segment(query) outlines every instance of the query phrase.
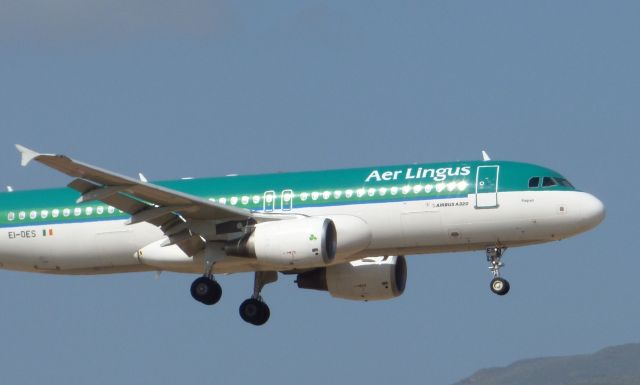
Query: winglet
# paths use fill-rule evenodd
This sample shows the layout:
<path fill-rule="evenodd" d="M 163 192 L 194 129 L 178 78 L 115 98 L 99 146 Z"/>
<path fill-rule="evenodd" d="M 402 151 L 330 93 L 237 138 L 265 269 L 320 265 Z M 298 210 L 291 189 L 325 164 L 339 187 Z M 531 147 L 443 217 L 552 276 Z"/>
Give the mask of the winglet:
<path fill-rule="evenodd" d="M 30 161 L 42 154 L 40 154 L 19 144 L 16 144 L 15 146 L 17 150 L 21 153 L 22 157 L 21 158 L 21 166 L 24 166 L 23 167 L 28 165 Z"/>
<path fill-rule="evenodd" d="M 482 150 L 482 153 L 483 161 L 490 161 L 491 159 L 488 153 L 484 150 Z"/>

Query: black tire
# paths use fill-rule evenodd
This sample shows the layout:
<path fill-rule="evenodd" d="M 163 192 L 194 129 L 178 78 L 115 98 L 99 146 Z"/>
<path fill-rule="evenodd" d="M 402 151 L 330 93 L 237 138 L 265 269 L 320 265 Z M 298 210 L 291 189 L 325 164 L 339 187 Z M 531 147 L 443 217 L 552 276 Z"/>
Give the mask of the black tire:
<path fill-rule="evenodd" d="M 509 292 L 510 288 L 510 284 L 507 280 L 503 278 L 497 277 L 492 280 L 490 284 L 490 288 L 492 292 L 496 294 L 501 296 L 505 295 Z"/>
<path fill-rule="evenodd" d="M 261 313 L 261 318 L 254 324 L 258 326 L 263 325 L 267 322 L 270 317 L 270 309 L 266 303 L 262 302 L 261 303 L 262 308 Z"/>
<path fill-rule="evenodd" d="M 222 289 L 220 285 L 215 281 L 207 277 L 202 276 L 194 280 L 191 286 L 191 294 L 194 299 L 202 303 L 207 305 L 211 305 L 215 304 L 220 300 L 222 293 Z"/>
<path fill-rule="evenodd" d="M 266 323 L 270 316 L 270 312 L 269 308 L 265 303 L 253 298 L 251 298 L 242 302 L 239 308 L 239 313 L 241 317 L 244 321 L 254 325 L 258 326 L 262 325 Z"/>

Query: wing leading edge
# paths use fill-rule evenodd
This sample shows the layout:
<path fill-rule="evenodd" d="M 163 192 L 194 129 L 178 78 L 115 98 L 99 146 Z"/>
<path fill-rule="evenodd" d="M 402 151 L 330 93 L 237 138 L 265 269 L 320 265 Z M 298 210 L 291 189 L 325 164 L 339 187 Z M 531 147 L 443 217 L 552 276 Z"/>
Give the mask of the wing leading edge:
<path fill-rule="evenodd" d="M 20 145 L 15 145 L 22 156 L 21 165 L 25 166 L 34 160 L 58 171 L 75 178 L 68 186 L 82 194 L 77 202 L 101 201 L 131 215 L 129 224 L 147 222 L 160 227 L 167 237 L 166 245 L 176 244 L 191 257 L 204 248 L 208 236 L 197 229 L 203 227 L 192 224 L 208 220 L 215 223 L 253 219 L 253 213 L 245 209 L 226 206 L 192 195 L 122 175 L 74 160 L 64 155 L 42 154 Z"/>

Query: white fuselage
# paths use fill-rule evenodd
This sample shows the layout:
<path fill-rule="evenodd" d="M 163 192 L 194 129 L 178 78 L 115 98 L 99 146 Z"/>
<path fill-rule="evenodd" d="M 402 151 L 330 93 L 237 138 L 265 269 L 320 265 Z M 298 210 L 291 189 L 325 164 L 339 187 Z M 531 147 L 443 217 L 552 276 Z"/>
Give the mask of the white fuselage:
<path fill-rule="evenodd" d="M 559 240 L 588 230 L 596 226 L 604 218 L 604 207 L 598 199 L 587 193 L 574 191 L 519 191 L 498 193 L 498 206 L 493 208 L 475 208 L 475 193 L 463 198 L 417 200 L 318 207 L 294 210 L 289 212 L 313 216 L 354 216 L 365 222 L 371 233 L 371 240 L 367 247 L 358 253 L 345 256 L 339 252 L 335 264 L 368 256 L 420 254 L 482 249 L 492 246 L 510 247 Z M 157 266 L 146 265 L 136 256 L 138 250 L 165 237 L 160 229 L 146 222 L 127 226 L 124 220 L 102 220 L 102 221 L 7 228 L 0 229 L 0 268 L 33 272 L 67 274 L 93 274 L 158 270 Z M 274 270 L 274 266 L 264 264 L 253 258 L 228 257 L 215 264 L 215 273 L 227 273 L 262 270 Z M 194 257 L 165 270 L 193 273 L 202 273 L 202 261 Z M 35 237 L 24 236 L 12 237 L 14 232 L 34 232 Z M 52 236 L 38 236 L 49 231 Z"/>

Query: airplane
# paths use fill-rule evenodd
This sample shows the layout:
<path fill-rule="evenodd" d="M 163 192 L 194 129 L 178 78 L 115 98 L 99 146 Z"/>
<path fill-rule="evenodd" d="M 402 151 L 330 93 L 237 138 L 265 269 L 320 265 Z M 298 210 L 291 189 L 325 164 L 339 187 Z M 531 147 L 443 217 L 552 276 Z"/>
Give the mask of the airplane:
<path fill-rule="evenodd" d="M 242 320 L 254 325 L 266 324 L 271 311 L 261 295 L 264 286 L 277 280 L 279 274 L 295 274 L 298 288 L 328 291 L 332 297 L 362 301 L 391 299 L 404 293 L 407 276 L 406 255 L 483 250 L 493 277 L 489 289 L 499 296 L 510 291 L 510 283 L 500 275 L 503 254 L 507 248 L 557 241 L 595 228 L 605 217 L 604 203 L 589 193 L 577 190 L 564 176 L 545 167 L 522 162 L 494 161 L 483 151 L 483 160 L 240 176 L 148 182 L 140 173 L 138 180 L 59 155 L 39 153 L 17 144 L 23 167 L 34 160 L 73 178 L 66 188 L 0 192 L 0 268 L 28 272 L 77 275 L 154 271 L 168 271 L 201 275 L 191 284 L 191 296 L 207 306 L 219 302 L 223 291 L 213 275 L 254 271 L 253 294 L 238 308 Z"/>

